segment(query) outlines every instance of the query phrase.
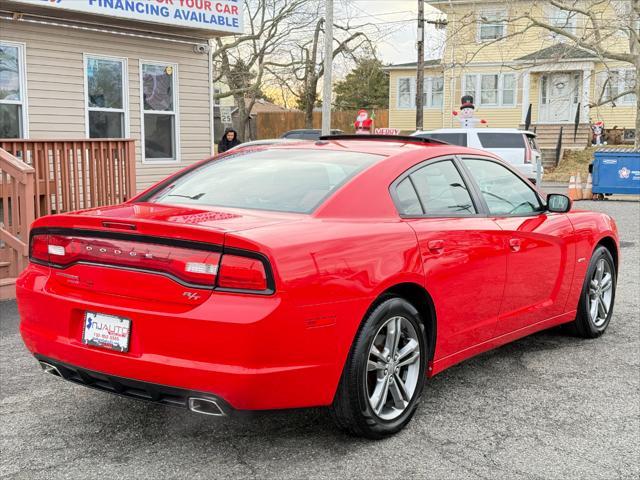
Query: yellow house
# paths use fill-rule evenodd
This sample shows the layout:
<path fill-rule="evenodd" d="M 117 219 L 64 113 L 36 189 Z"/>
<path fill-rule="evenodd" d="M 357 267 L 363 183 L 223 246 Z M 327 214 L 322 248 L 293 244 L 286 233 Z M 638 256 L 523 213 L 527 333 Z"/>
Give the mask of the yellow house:
<path fill-rule="evenodd" d="M 441 0 L 427 2 L 447 15 L 446 44 L 441 59 L 425 62 L 424 130 L 456 127 L 460 124 L 452 113 L 460 109 L 462 95 L 473 95 L 477 118 L 486 120 L 488 127 L 520 127 L 531 117 L 531 129 L 536 129 L 542 148 L 554 149 L 562 126 L 564 147 L 584 147 L 590 138 L 590 123 L 604 121 L 606 129 L 627 129 L 627 138 L 634 134 L 636 107 L 635 94 L 617 96 L 635 86 L 635 67 L 630 63 L 600 59 L 594 52 L 576 46 L 574 42 L 559 34 L 535 25 L 526 15 L 545 23 L 581 36 L 593 28 L 586 16 L 572 11 L 562 10 L 542 1 L 506 0 L 498 1 Z M 416 63 L 390 65 L 390 127 L 410 131 L 415 129 L 415 92 Z M 606 27 L 602 44 L 616 52 L 629 52 L 629 44 L 622 27 L 615 31 L 629 15 L 630 2 L 612 0 L 611 2 L 590 2 L 602 10 L 590 9 Z M 577 139 L 573 140 L 573 125 L 577 122 L 579 126 Z M 609 99 L 615 100 L 597 106 Z"/>

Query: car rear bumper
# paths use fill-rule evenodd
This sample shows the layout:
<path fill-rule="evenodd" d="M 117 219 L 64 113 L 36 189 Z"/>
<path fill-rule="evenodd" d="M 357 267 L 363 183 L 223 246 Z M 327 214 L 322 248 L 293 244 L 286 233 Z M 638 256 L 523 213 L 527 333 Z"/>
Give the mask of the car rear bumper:
<path fill-rule="evenodd" d="M 215 294 L 206 302 L 188 311 L 164 311 L 157 303 L 145 309 L 136 302 L 115 297 L 99 301 L 88 295 L 63 295 L 50 288 L 46 268 L 30 265 L 17 282 L 16 290 L 21 321 L 20 330 L 25 345 L 37 358 L 61 365 L 69 371 L 90 372 L 110 378 L 120 378 L 192 392 L 200 392 L 221 400 L 229 409 L 246 410 L 264 410 L 328 405 L 332 402 L 347 350 L 338 348 L 336 325 L 326 325 L 322 328 L 311 328 L 303 321 L 296 322 L 296 314 L 289 309 L 282 297 Z M 129 318 L 132 322 L 129 352 L 123 353 L 83 344 L 82 335 L 86 310 Z M 82 375 L 68 375 L 76 379 Z"/>

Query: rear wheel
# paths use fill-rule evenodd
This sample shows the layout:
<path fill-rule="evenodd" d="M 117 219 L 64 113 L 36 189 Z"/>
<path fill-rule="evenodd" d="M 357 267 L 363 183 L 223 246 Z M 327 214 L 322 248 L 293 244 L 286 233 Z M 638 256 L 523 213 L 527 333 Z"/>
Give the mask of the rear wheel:
<path fill-rule="evenodd" d="M 613 311 L 617 278 L 614 261 L 608 249 L 600 245 L 595 251 L 592 257 L 588 268 L 580 298 L 577 315 L 573 325 L 576 334 L 585 338 L 595 338 L 603 334 L 610 321 Z"/>
<path fill-rule="evenodd" d="M 367 316 L 354 342 L 341 379 L 332 408 L 334 418 L 339 427 L 353 434 L 378 439 L 398 432 L 410 421 L 418 404 L 425 382 L 425 367 L 428 356 L 423 325 L 419 313 L 412 304 L 401 298 L 390 298 L 383 301 Z"/>

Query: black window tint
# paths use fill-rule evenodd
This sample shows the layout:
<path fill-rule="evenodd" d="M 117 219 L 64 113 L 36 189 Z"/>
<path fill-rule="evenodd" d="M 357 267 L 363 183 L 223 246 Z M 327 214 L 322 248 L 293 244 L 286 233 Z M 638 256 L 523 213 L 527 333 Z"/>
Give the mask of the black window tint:
<path fill-rule="evenodd" d="M 524 148 L 525 145 L 524 140 L 524 135 L 521 133 L 477 133 L 481 144 L 485 148 Z"/>
<path fill-rule="evenodd" d="M 435 140 L 440 140 L 448 143 L 454 145 L 462 146 L 467 147 L 467 135 L 464 131 L 460 133 L 437 133 L 423 134 L 417 135 L 423 138 L 431 138 Z"/>
<path fill-rule="evenodd" d="M 492 215 L 515 215 L 520 214 L 525 215 L 543 210 L 539 200 L 534 190 L 515 174 L 505 167 L 492 161 L 477 159 L 463 159 L 464 163 L 470 170 L 478 185 Z"/>
<path fill-rule="evenodd" d="M 405 178 L 402 182 L 399 183 L 396 189 L 396 194 L 398 202 L 398 208 L 400 213 L 404 215 L 422 215 L 423 211 L 416 192 L 409 178 Z"/>
<path fill-rule="evenodd" d="M 149 201 L 168 204 L 188 204 L 303 213 L 311 212 L 350 178 L 382 157 L 377 155 L 354 152 L 308 150 L 304 149 L 269 149 L 241 151 L 224 159 L 210 161 L 181 176 L 152 197 Z"/>
<path fill-rule="evenodd" d="M 429 164 L 410 175 L 427 215 L 471 214 L 476 212 L 471 197 L 463 180 L 452 161 L 442 161 Z"/>

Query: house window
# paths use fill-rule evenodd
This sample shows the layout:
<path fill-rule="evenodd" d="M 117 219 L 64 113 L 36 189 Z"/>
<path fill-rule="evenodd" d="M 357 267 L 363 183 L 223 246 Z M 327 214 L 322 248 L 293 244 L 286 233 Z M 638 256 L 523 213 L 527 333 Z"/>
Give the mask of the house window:
<path fill-rule="evenodd" d="M 126 60 L 105 57 L 85 56 L 85 77 L 87 133 L 89 138 L 123 138 L 126 134 L 127 97 L 126 92 Z"/>
<path fill-rule="evenodd" d="M 478 38 L 480 42 L 495 40 L 502 38 L 506 35 L 506 24 L 505 19 L 506 15 L 504 11 L 487 11 L 479 14 L 478 25 Z"/>
<path fill-rule="evenodd" d="M 444 78 L 442 77 L 431 77 L 429 83 L 430 90 L 429 91 L 429 102 L 425 104 L 430 108 L 441 108 L 443 104 Z"/>
<path fill-rule="evenodd" d="M 635 71 L 632 69 L 623 69 L 607 72 L 602 72 L 599 74 L 598 89 L 598 96 L 602 95 L 602 101 L 611 101 L 617 104 L 632 104 L 636 103 L 636 97 L 635 93 L 630 93 L 620 96 L 624 92 L 635 89 L 636 79 Z"/>
<path fill-rule="evenodd" d="M 464 95 L 472 95 L 477 105 L 490 106 L 515 106 L 516 102 L 516 88 L 517 84 L 515 74 L 470 74 L 464 76 Z"/>
<path fill-rule="evenodd" d="M 24 51 L 24 45 L 15 43 L 0 42 L 0 138 L 27 138 L 27 132 L 26 109 L 27 108 L 26 95 Z"/>
<path fill-rule="evenodd" d="M 552 6 L 549 11 L 548 20 L 550 25 L 562 30 L 570 34 L 575 34 L 577 23 L 577 14 L 575 11 L 571 11 Z M 567 38 L 562 35 L 554 32 L 550 35 L 554 38 L 558 39 Z"/>
<path fill-rule="evenodd" d="M 502 78 L 501 101 L 501 105 L 506 106 L 512 106 L 516 104 L 516 80 L 514 74 L 504 74 L 500 77 Z"/>
<path fill-rule="evenodd" d="M 398 78 L 398 108 L 413 108 L 415 103 L 413 91 L 414 91 L 414 87 L 412 85 L 416 79 L 410 78 Z"/>
<path fill-rule="evenodd" d="M 144 159 L 148 161 L 174 161 L 178 159 L 177 147 L 178 133 L 177 99 L 176 86 L 177 66 L 172 64 L 142 62 L 141 67 L 143 129 Z"/>
<path fill-rule="evenodd" d="M 444 80 L 443 77 L 434 77 L 428 76 L 424 78 L 423 99 L 423 108 L 441 108 L 443 103 Z M 398 108 L 412 109 L 416 108 L 415 102 L 416 90 L 416 79 L 413 77 L 398 78 L 398 100 L 397 104 Z"/>

